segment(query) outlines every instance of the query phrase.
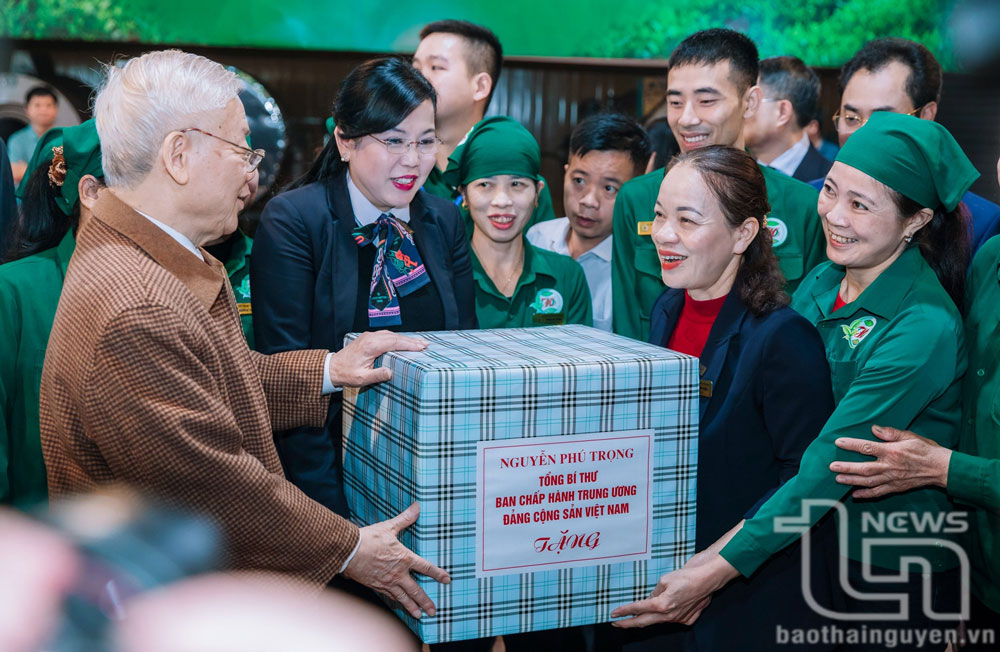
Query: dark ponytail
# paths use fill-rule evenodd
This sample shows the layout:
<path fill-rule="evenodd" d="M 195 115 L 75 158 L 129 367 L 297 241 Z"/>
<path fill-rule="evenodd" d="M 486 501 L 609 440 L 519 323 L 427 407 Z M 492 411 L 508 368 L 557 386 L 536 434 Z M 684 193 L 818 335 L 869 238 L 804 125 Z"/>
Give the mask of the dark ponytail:
<path fill-rule="evenodd" d="M 73 215 L 66 215 L 57 204 L 58 188 L 52 186 L 47 176 L 52 160 L 48 159 L 40 163 L 28 179 L 20 208 L 20 216 L 13 226 L 9 235 L 9 245 L 3 254 L 1 262 L 9 262 L 30 256 L 58 245 L 69 229 L 75 228 L 79 218 L 79 202 L 74 208 Z"/>
<path fill-rule="evenodd" d="M 346 138 L 353 139 L 386 131 L 397 126 L 424 101 L 430 100 L 436 109 L 436 94 L 430 82 L 407 61 L 398 57 L 389 57 L 366 61 L 355 68 L 343 81 L 333 107 L 334 121 Z M 347 164 L 343 162 L 335 139 L 332 135 L 306 175 L 289 185 L 290 190 L 314 182 L 323 182 L 347 170 Z"/>
<path fill-rule="evenodd" d="M 965 282 L 970 254 L 970 226 L 971 220 L 968 210 L 961 201 L 953 211 L 947 212 L 940 206 L 935 210 L 932 219 L 915 234 L 914 238 L 924 258 L 934 271 L 939 281 L 961 312 L 964 304 Z M 889 189 L 900 215 L 907 218 L 926 208 L 894 190 Z"/>
<path fill-rule="evenodd" d="M 738 292 L 741 299 L 755 316 L 761 316 L 788 305 L 790 300 L 784 289 L 785 281 L 772 247 L 772 234 L 763 222 L 770 210 L 765 179 L 754 158 L 744 151 L 719 145 L 700 148 L 676 156 L 667 167 L 668 171 L 678 164 L 687 163 L 697 170 L 719 204 L 730 229 L 738 228 L 748 218 L 757 219 L 759 231 L 742 255 L 732 290 Z"/>

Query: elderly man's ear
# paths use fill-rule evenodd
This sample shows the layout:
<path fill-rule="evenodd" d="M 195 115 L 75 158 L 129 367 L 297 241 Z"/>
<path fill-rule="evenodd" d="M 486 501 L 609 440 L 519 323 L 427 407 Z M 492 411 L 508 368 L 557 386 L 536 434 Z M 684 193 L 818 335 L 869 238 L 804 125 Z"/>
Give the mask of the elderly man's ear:
<path fill-rule="evenodd" d="M 99 192 L 107 188 L 103 183 L 93 176 L 88 174 L 83 176 L 78 183 L 79 200 L 82 206 L 92 211 L 98 199 Z"/>
<path fill-rule="evenodd" d="M 189 182 L 191 177 L 189 167 L 191 160 L 191 151 L 192 143 L 185 135 L 177 131 L 171 131 L 165 138 L 162 144 L 160 152 L 161 161 L 168 175 L 179 185 L 185 185 Z"/>

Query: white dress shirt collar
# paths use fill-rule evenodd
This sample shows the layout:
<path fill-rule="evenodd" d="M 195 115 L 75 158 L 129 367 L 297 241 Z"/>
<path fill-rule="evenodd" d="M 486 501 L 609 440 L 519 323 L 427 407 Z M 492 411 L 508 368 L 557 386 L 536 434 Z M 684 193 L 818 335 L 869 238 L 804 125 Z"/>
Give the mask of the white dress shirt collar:
<path fill-rule="evenodd" d="M 770 164 L 765 164 L 789 176 L 792 176 L 805 157 L 811 144 L 807 135 L 803 134 L 802 138 L 794 145 L 773 160 Z"/>
<path fill-rule="evenodd" d="M 354 183 L 348 170 L 347 175 L 347 186 L 353 212 L 358 224 L 364 226 L 376 222 L 383 212 L 371 203 Z M 408 206 L 393 208 L 388 212 L 404 223 L 408 223 L 410 218 L 410 210 Z"/>
<path fill-rule="evenodd" d="M 528 235 L 529 241 L 542 248 L 569 256 L 568 238 L 570 227 L 570 223 L 567 217 L 540 222 L 533 227 Z M 593 255 L 607 262 L 611 262 L 613 250 L 613 236 L 609 234 L 606 238 L 593 248 L 582 254 L 578 260 Z"/>
<path fill-rule="evenodd" d="M 192 241 L 183 234 L 169 226 L 140 211 L 132 209 L 147 219 L 162 230 L 176 241 L 182 246 L 203 261 L 205 260 L 200 250 L 194 245 Z"/>

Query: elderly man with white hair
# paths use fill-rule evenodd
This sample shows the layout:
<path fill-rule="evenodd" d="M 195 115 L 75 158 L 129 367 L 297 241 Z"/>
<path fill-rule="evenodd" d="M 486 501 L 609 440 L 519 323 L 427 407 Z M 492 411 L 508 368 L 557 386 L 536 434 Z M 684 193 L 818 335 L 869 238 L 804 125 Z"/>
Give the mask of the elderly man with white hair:
<path fill-rule="evenodd" d="M 331 393 L 338 386 L 359 386 L 388 379 L 388 369 L 372 369 L 374 358 L 389 350 L 421 350 L 427 343 L 386 332 L 368 333 L 336 354 L 321 350 L 262 355 L 249 350 L 242 335 L 235 302 L 224 268 L 202 246 L 237 229 L 237 215 L 250 198 L 262 152 L 244 146 L 249 127 L 238 94 L 242 86 L 235 75 L 209 59 L 175 50 L 149 53 L 110 69 L 94 106 L 107 184 L 77 241 L 52 331 L 41 382 L 41 431 L 50 495 L 55 498 L 117 481 L 215 519 L 223 529 L 231 568 L 276 571 L 323 585 L 339 573 L 391 596 L 418 618 L 422 610 L 434 614 L 434 605 L 412 577 L 411 570 L 447 583 L 448 574 L 405 548 L 395 534 L 415 521 L 419 510 L 415 505 L 392 520 L 360 529 L 304 495 L 283 477 L 271 432 L 304 425 L 323 426 Z"/>

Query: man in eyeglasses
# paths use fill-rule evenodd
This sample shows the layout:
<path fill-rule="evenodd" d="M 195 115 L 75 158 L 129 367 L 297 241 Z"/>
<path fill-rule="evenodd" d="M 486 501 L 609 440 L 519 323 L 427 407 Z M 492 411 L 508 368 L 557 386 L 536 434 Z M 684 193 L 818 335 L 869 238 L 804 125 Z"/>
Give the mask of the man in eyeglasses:
<path fill-rule="evenodd" d="M 244 336 L 250 349 L 255 349 L 250 281 L 250 261 L 253 244 L 253 239 L 245 233 L 242 224 L 235 232 L 216 241 L 207 243 L 205 247 L 208 252 L 223 263 L 233 291 Z M 235 143 L 230 143 L 245 156 L 248 164 L 257 167 L 265 156 L 265 150 L 246 148 Z M 253 202 L 256 197 L 260 174 L 255 174 L 250 183 L 250 195 L 243 207 L 244 212 Z M 248 145 L 250 141 L 249 135 L 247 141 Z"/>
<path fill-rule="evenodd" d="M 901 38 L 883 38 L 868 42 L 842 67 L 840 81 L 842 92 L 840 107 L 834 118 L 841 146 L 876 111 L 888 111 L 912 115 L 928 120 L 935 120 L 938 112 L 943 77 L 941 65 L 926 47 L 919 43 Z M 1000 206 L 968 191 L 962 200 L 972 216 L 970 253 L 974 253 L 986 240 L 1000 232 Z M 822 188 L 823 180 L 819 179 L 812 185 Z"/>
<path fill-rule="evenodd" d="M 219 64 L 195 55 L 174 50 L 149 53 L 107 70 L 108 77 L 95 100 L 95 114 L 106 184 L 77 240 L 49 340 L 41 382 L 40 418 L 42 447 L 51 499 L 119 482 L 178 508 L 202 514 L 218 523 L 226 543 L 226 568 L 281 573 L 322 587 L 340 572 L 433 614 L 433 605 L 410 571 L 449 581 L 448 574 L 404 548 L 395 535 L 417 519 L 417 505 L 388 521 L 360 528 L 314 501 L 285 479 L 273 440 L 273 431 L 324 424 L 334 389 L 386 381 L 388 370 L 371 368 L 376 357 L 390 350 L 422 350 L 427 343 L 387 332 L 367 333 L 337 352 L 304 350 L 265 355 L 250 351 L 241 332 L 236 302 L 222 265 L 203 246 L 236 230 L 238 213 L 251 198 L 260 155 L 243 145 L 249 128 L 238 94 L 242 82 Z"/>

